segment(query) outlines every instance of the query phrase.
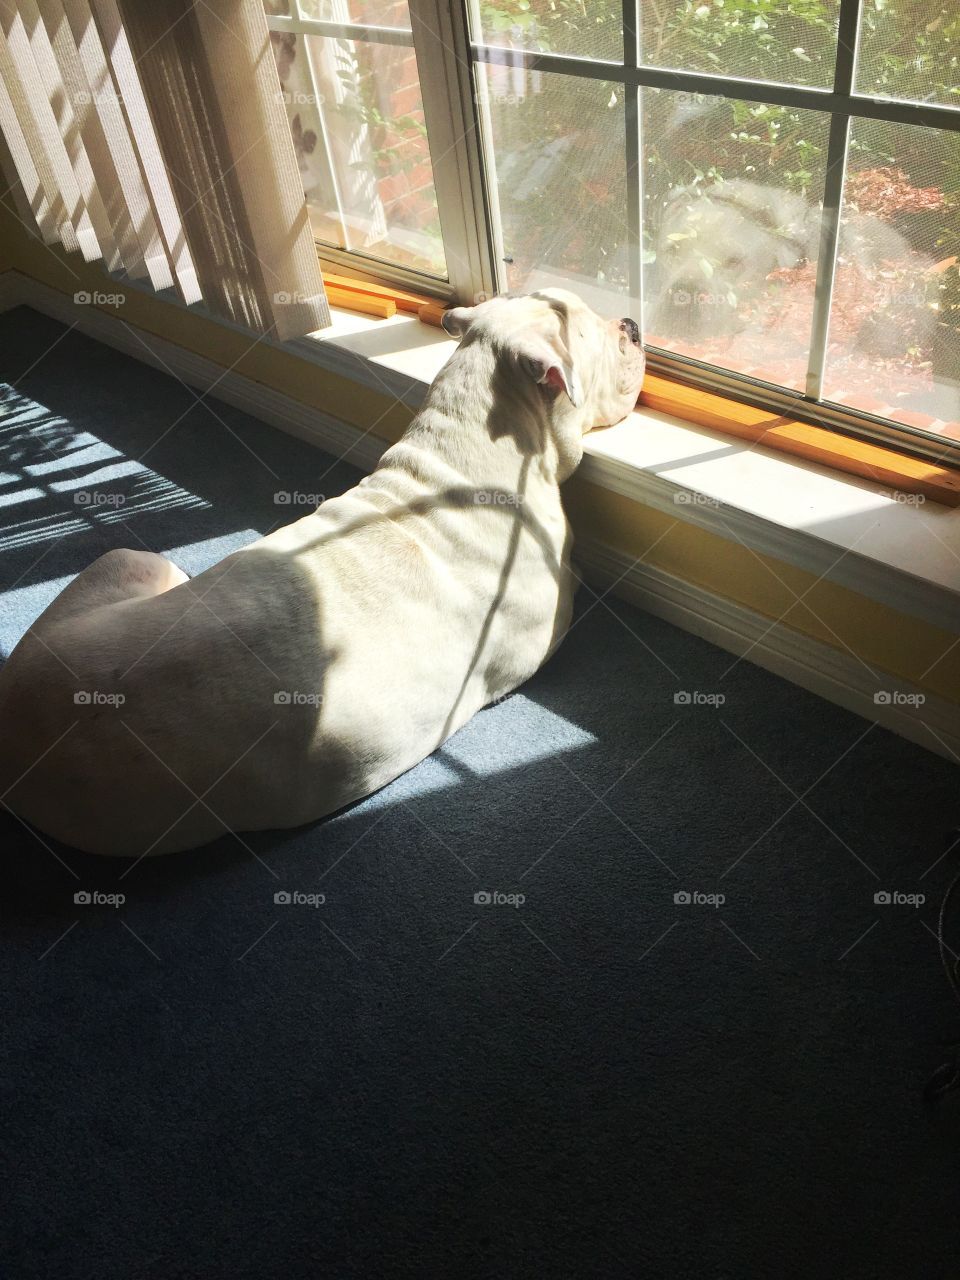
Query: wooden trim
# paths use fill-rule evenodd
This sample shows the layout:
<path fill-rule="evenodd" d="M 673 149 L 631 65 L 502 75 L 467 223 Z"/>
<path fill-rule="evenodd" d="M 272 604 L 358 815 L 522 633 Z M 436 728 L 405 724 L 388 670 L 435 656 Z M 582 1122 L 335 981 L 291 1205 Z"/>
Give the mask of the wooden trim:
<path fill-rule="evenodd" d="M 448 304 L 442 301 L 389 286 L 376 284 L 355 278 L 328 273 L 322 273 L 329 302 L 339 307 L 385 318 L 392 316 L 398 311 L 414 314 L 425 324 L 440 327 L 443 314 Z"/>
<path fill-rule="evenodd" d="M 860 477 L 905 493 L 920 494 L 929 499 L 950 507 L 960 506 L 960 472 L 952 468 L 905 454 L 889 448 L 852 438 L 830 429 L 804 423 L 721 395 L 648 373 L 645 379 L 638 404 L 731 435 Z"/>
<path fill-rule="evenodd" d="M 416 314 L 423 305 L 436 300 L 391 286 L 377 284 L 356 278 L 331 273 L 323 272 L 323 279 L 327 289 L 333 288 L 393 302 L 397 310 Z"/>
<path fill-rule="evenodd" d="M 372 296 L 359 291 L 337 287 L 325 281 L 325 291 L 329 303 L 336 307 L 374 316 L 383 319 L 395 315 L 397 311 L 397 303 L 389 298 Z"/>
<path fill-rule="evenodd" d="M 444 312 L 448 309 L 446 305 L 437 301 L 428 301 L 418 309 L 418 316 L 421 322 L 427 324 L 437 327 L 442 327 L 442 319 Z"/>

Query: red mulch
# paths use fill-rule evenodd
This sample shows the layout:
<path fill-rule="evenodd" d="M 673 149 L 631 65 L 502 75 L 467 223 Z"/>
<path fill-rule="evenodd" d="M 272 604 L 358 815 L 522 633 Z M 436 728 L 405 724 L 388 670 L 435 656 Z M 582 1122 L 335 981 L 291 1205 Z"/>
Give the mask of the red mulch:
<path fill-rule="evenodd" d="M 845 202 L 854 205 L 862 214 L 871 214 L 885 220 L 893 219 L 898 214 L 923 211 L 936 211 L 942 209 L 945 203 L 944 193 L 939 187 L 919 188 L 912 185 L 904 172 L 896 167 L 879 167 L 861 170 L 848 176 L 845 188 Z"/>
<path fill-rule="evenodd" d="M 915 410 L 934 390 L 931 355 L 932 316 L 925 305 L 931 279 L 945 264 L 932 264 L 928 256 L 909 249 L 900 260 L 875 263 L 869 271 L 840 257 L 835 275 L 824 396 L 855 407 L 929 427 L 934 419 Z M 676 340 L 650 333 L 645 336 L 649 343 L 799 390 L 804 386 L 816 272 L 815 264 L 807 263 L 794 268 L 776 270 L 767 277 L 768 289 L 762 299 L 742 304 L 737 310 L 742 332 L 724 337 Z M 870 214 L 888 221 L 904 215 L 942 211 L 946 201 L 940 188 L 915 188 L 899 168 L 881 167 L 857 171 L 847 179 L 846 200 L 863 214 Z"/>

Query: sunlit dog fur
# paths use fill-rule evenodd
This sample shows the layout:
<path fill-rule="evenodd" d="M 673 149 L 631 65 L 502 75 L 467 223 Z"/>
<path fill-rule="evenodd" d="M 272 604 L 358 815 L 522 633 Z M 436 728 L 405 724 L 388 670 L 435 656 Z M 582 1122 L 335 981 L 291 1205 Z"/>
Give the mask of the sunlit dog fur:
<path fill-rule="evenodd" d="M 88 852 L 136 857 L 194 848 L 223 834 L 306 824 L 373 792 L 422 760 L 485 705 L 527 681 L 556 647 L 569 627 L 575 583 L 570 564 L 571 536 L 559 489 L 581 461 L 585 431 L 622 420 L 637 400 L 644 360 L 633 321 L 603 320 L 568 292 L 551 290 L 448 311 L 444 326 L 461 341 L 402 439 L 355 488 L 190 579 L 161 555 L 133 550 L 111 550 L 73 580 L 24 636 L 0 674 L 0 790 L 9 809 L 50 836 Z"/>

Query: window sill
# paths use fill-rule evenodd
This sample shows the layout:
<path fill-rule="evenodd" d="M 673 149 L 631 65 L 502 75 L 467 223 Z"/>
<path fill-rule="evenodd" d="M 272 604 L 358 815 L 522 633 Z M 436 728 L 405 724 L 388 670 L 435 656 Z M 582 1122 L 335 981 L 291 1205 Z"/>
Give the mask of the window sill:
<path fill-rule="evenodd" d="M 643 407 L 618 426 L 588 435 L 579 479 L 801 569 L 944 630 L 960 632 L 960 513 L 932 502 L 921 503 L 876 484 Z M 334 309 L 332 327 L 278 347 L 318 367 L 415 408 L 457 344 L 442 332 L 404 313 L 382 320 Z M 0 310 L 24 302 L 130 354 L 155 363 L 201 389 L 212 384 L 225 400 L 237 375 L 180 346 L 165 348 L 163 357 L 152 361 L 149 348 L 161 344 L 132 338 L 130 325 L 98 307 L 83 308 L 82 320 L 62 292 L 15 270 L 0 274 Z M 245 392 L 239 406 L 292 430 L 295 416 L 305 437 L 317 440 L 317 420 L 322 417 L 325 442 L 362 466 L 372 466 L 388 443 L 373 432 L 365 434 L 305 406 L 295 414 L 289 398 L 271 413 L 272 391 L 264 385 L 255 405 Z M 136 281 L 123 284 L 155 305 L 156 295 Z M 217 328 L 235 330 L 249 347 L 249 331 L 208 318 Z M 189 314 L 203 314 L 165 295 L 163 302 Z"/>
<path fill-rule="evenodd" d="M 581 479 L 841 585 L 904 613 L 946 629 L 960 630 L 960 513 L 915 494 L 902 492 L 642 406 L 623 423 L 587 436 Z M 382 320 L 336 311 L 332 328 L 285 345 L 336 374 L 418 407 L 428 386 L 457 345 L 443 333 L 405 314 Z"/>

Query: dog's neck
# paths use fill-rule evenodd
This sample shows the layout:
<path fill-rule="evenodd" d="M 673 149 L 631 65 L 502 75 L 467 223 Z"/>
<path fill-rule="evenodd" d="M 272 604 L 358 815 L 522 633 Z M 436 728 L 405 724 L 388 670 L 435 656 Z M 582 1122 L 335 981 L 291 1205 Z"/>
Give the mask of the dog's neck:
<path fill-rule="evenodd" d="M 429 388 L 424 405 L 404 438 L 426 442 L 451 465 L 467 474 L 475 474 L 477 462 L 496 473 L 516 474 L 518 460 L 529 459 L 533 470 L 548 483 L 559 485 L 575 470 L 583 455 L 581 414 L 571 405 L 563 393 L 508 373 L 488 342 L 465 340 Z"/>

